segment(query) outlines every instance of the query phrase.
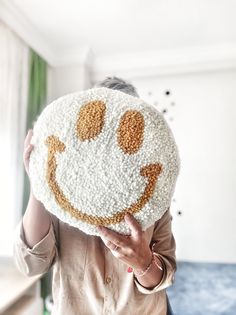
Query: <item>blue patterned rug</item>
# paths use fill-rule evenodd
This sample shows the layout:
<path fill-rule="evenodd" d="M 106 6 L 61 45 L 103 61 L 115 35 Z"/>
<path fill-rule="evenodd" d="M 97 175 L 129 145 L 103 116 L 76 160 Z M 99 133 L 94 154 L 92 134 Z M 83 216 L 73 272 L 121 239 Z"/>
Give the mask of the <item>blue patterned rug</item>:
<path fill-rule="evenodd" d="M 200 263 L 179 262 L 174 285 L 170 288 L 167 291 L 171 305 L 175 315 L 236 315 L 236 264 Z"/>

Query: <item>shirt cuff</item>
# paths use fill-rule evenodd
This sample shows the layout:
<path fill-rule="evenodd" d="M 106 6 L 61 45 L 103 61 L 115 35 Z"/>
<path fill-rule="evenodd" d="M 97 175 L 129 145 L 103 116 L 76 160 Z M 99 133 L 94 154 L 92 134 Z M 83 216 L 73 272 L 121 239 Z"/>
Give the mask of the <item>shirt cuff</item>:
<path fill-rule="evenodd" d="M 25 239 L 23 224 L 22 219 L 17 227 L 13 249 L 14 253 L 14 259 L 17 266 L 20 271 L 24 274 L 28 276 L 33 276 L 38 274 L 42 274 L 48 271 L 53 264 L 58 254 L 57 249 L 54 231 L 53 223 L 51 222 L 49 230 L 42 240 L 41 240 L 31 248 L 28 245 Z"/>
<path fill-rule="evenodd" d="M 159 260 L 162 262 L 163 269 L 163 273 L 162 277 L 160 281 L 154 288 L 150 288 L 150 289 L 145 287 L 140 284 L 134 274 L 134 282 L 136 286 L 139 291 L 140 292 L 144 294 L 152 294 L 156 292 L 160 291 L 172 285 L 173 283 L 174 278 L 173 276 L 171 280 L 168 279 L 167 274 L 167 270 L 166 265 L 163 258 L 162 259 L 161 255 L 158 255 Z"/>
<path fill-rule="evenodd" d="M 48 249 L 53 247 L 55 243 L 55 239 L 54 234 L 52 221 L 50 224 L 49 230 L 42 240 L 41 240 L 37 243 L 31 248 L 28 245 L 26 241 L 24 231 L 23 222 L 21 221 L 19 225 L 19 241 L 20 245 L 26 249 L 29 254 L 36 255 L 41 255 L 48 251 Z"/>

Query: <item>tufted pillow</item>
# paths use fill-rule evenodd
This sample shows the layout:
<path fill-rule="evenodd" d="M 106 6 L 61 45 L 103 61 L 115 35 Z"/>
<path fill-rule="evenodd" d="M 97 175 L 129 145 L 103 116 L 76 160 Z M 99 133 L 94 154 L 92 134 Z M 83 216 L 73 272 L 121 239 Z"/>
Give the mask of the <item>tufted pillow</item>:
<path fill-rule="evenodd" d="M 61 220 L 80 229 L 88 234 L 99 235 L 96 231 L 96 226 L 103 225 L 122 234 L 130 234 L 129 228 L 124 220 L 124 215 L 128 212 L 134 215 L 144 230 L 160 218 L 169 208 L 179 170 L 179 154 L 172 133 L 162 115 L 152 106 L 140 99 L 115 90 L 104 88 L 94 88 L 88 90 L 64 96 L 54 101 L 44 109 L 34 126 L 32 142 L 34 148 L 30 157 L 29 169 L 32 188 L 36 198 L 42 202 L 47 210 L 55 215 Z"/>

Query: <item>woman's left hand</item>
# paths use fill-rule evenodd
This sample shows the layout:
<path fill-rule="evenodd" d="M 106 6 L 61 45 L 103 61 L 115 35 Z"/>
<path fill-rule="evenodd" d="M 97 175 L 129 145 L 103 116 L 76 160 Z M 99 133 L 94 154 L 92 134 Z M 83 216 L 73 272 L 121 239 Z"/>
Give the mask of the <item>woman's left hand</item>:
<path fill-rule="evenodd" d="M 125 214 L 125 220 L 129 227 L 131 231 L 131 235 L 123 235 L 109 229 L 105 227 L 98 227 L 97 229 L 105 245 L 110 249 L 114 256 L 131 267 L 135 269 L 143 270 L 147 267 L 150 262 L 152 258 L 152 254 L 151 250 L 149 246 L 153 233 L 154 225 L 143 231 L 140 225 L 134 217 L 130 214 Z"/>

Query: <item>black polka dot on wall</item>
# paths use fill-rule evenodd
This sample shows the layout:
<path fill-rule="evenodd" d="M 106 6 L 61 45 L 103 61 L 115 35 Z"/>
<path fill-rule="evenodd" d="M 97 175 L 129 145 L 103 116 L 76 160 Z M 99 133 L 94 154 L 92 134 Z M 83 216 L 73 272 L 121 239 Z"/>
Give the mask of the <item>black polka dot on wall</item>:
<path fill-rule="evenodd" d="M 162 110 L 163 115 L 164 114 L 167 113 L 167 109 L 166 108 Z"/>
<path fill-rule="evenodd" d="M 166 99 L 161 100 L 163 99 L 156 98 L 156 92 L 155 92 L 152 90 L 148 90 L 147 89 L 146 94 L 150 102 L 164 115 L 166 120 L 170 122 L 172 122 L 174 121 L 174 117 L 172 116 L 170 116 L 172 112 L 172 107 L 176 105 L 175 101 L 173 99 L 173 95 L 170 89 L 167 88 L 167 89 L 162 90 L 162 92 L 166 98 Z"/>
<path fill-rule="evenodd" d="M 169 96 L 171 94 L 170 90 L 166 90 L 165 93 L 166 96 Z"/>

